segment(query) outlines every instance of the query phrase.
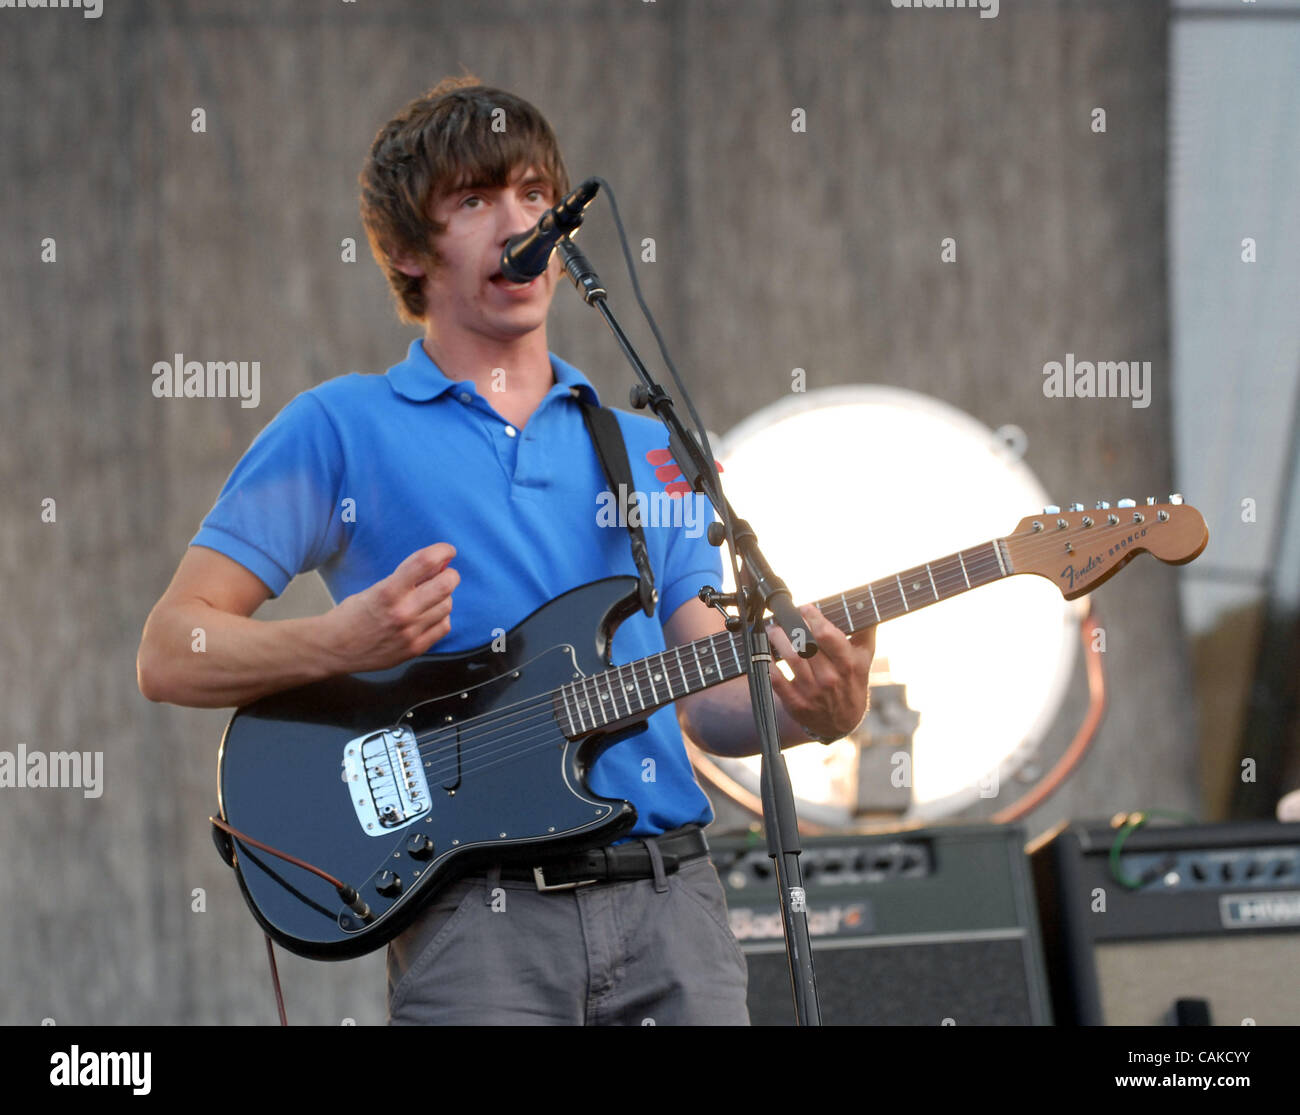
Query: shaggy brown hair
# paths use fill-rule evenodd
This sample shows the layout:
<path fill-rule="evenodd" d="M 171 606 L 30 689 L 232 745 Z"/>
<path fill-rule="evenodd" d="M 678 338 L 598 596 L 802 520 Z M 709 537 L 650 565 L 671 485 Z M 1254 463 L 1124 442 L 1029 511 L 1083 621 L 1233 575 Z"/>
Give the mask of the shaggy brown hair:
<path fill-rule="evenodd" d="M 444 79 L 426 94 L 412 101 L 378 131 L 359 177 L 361 216 L 374 257 L 387 277 L 396 299 L 399 318 L 408 323 L 422 323 L 426 310 L 421 278 L 405 275 L 393 263 L 394 256 L 409 256 L 431 272 L 444 264 L 434 242 L 447 226 L 430 217 L 431 206 L 450 191 L 470 186 L 504 188 L 514 170 L 533 165 L 553 189 L 556 202 L 569 191 L 569 178 L 552 128 L 536 108 L 515 95 L 484 85 L 474 76 Z"/>

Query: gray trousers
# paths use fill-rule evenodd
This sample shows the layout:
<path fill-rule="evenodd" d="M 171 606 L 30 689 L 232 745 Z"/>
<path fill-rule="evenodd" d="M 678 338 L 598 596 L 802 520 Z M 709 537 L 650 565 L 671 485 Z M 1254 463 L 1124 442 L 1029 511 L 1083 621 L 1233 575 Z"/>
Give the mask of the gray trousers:
<path fill-rule="evenodd" d="M 596 884 L 563 891 L 539 892 L 532 883 L 480 875 L 456 882 L 439 895 L 410 927 L 390 943 L 388 954 L 388 1006 L 391 1025 L 748 1025 L 746 961 L 728 925 L 723 890 L 710 859 L 702 856 L 663 878 Z"/>

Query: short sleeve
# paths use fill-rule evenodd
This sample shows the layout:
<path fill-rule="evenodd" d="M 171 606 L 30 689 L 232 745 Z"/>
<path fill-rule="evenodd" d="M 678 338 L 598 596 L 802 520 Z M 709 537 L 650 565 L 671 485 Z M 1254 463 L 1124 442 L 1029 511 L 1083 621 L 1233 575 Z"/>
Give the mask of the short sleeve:
<path fill-rule="evenodd" d="M 683 514 L 683 527 L 673 531 L 667 549 L 666 565 L 660 590 L 660 618 L 664 622 L 684 603 L 696 595 L 706 582 L 722 589 L 722 566 L 720 550 L 707 540 L 707 527 L 715 518 L 711 505 L 704 496 L 689 492 L 680 498 L 694 501 L 693 514 Z"/>
<path fill-rule="evenodd" d="M 338 434 L 323 406 L 309 392 L 297 396 L 263 429 L 234 468 L 191 544 L 210 548 L 230 557 L 261 579 L 276 597 L 296 574 L 319 567 L 345 544 L 338 494 L 342 488 L 343 454 Z"/>

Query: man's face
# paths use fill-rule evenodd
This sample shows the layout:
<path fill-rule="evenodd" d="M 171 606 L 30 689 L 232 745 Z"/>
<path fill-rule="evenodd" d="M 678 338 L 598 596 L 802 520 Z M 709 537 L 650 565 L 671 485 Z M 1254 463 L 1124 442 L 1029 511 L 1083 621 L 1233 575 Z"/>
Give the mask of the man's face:
<path fill-rule="evenodd" d="M 544 325 L 561 267 L 558 255 L 553 256 L 548 270 L 527 285 L 507 284 L 500 274 L 500 258 L 506 242 L 514 235 L 528 231 L 549 207 L 558 201 L 548 183 L 532 167 L 515 169 L 505 187 L 466 185 L 444 195 L 433 205 L 433 217 L 447 226 L 435 243 L 444 264 L 429 274 L 426 289 L 428 318 L 442 335 L 464 330 L 499 341 L 511 341 Z"/>

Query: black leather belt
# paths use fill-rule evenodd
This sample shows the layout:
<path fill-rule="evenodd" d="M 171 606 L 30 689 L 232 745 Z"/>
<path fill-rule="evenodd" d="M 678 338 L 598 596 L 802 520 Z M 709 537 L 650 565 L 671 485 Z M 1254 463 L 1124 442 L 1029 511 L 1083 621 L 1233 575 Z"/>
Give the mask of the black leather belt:
<path fill-rule="evenodd" d="M 569 889 L 594 883 L 654 878 L 652 858 L 643 841 L 653 839 L 659 851 L 665 875 L 675 873 L 685 863 L 708 855 L 708 845 L 703 830 L 696 824 L 665 833 L 658 837 L 633 838 L 625 843 L 587 850 L 530 867 L 502 865 L 500 878 L 533 881 L 539 891 Z"/>

